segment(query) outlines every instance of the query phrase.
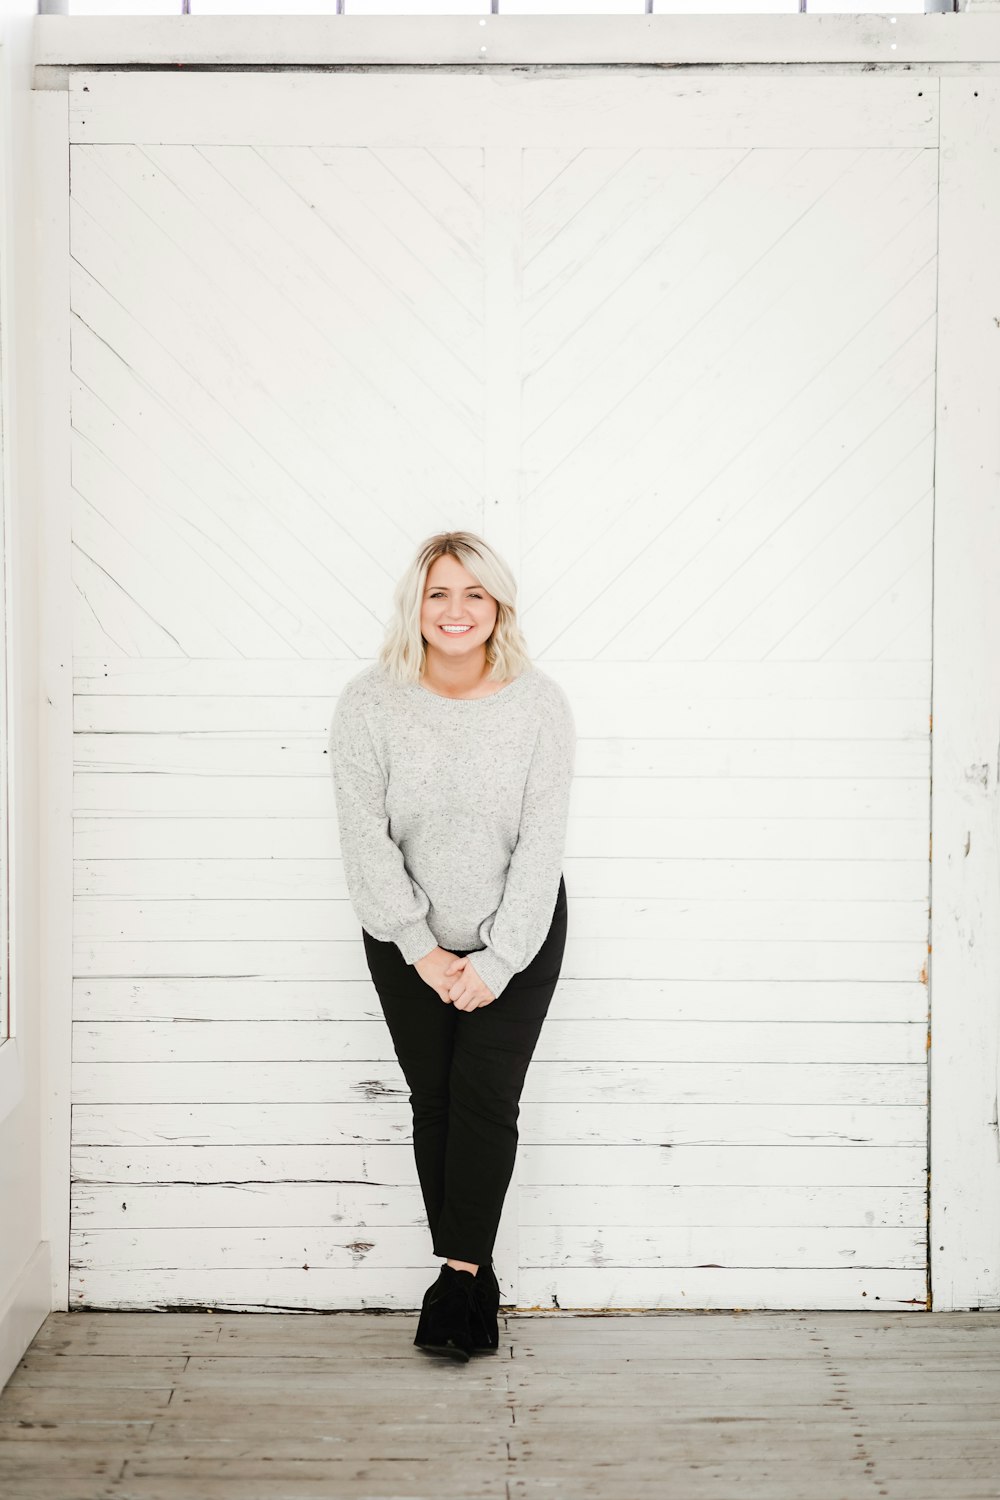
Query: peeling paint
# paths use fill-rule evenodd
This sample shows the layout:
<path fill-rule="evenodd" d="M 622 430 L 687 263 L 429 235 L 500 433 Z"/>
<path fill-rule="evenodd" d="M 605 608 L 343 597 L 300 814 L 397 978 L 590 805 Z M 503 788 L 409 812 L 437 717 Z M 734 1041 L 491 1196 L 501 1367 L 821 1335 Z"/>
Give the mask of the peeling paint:
<path fill-rule="evenodd" d="M 402 1097 L 403 1090 L 389 1086 L 382 1079 L 371 1079 L 367 1080 L 360 1080 L 351 1087 L 366 1099 L 375 1100 L 386 1098 Z"/>

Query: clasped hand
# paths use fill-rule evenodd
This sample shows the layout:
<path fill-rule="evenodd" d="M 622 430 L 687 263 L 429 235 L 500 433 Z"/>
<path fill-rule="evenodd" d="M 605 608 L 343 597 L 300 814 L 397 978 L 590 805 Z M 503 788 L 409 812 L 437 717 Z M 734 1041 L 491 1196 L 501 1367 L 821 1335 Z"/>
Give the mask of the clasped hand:
<path fill-rule="evenodd" d="M 424 981 L 439 994 L 444 1003 L 454 1004 L 458 1009 L 470 1011 L 493 1002 L 497 998 L 479 976 L 469 956 L 461 957 L 438 946 L 413 965 Z"/>

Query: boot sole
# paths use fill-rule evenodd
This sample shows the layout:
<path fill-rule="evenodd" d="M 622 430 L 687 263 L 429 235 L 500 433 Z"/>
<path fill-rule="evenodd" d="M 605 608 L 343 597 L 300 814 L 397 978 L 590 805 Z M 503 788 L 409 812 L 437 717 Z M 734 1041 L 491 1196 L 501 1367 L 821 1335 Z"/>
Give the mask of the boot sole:
<path fill-rule="evenodd" d="M 427 1353 L 447 1356 L 459 1362 L 468 1362 L 470 1357 L 469 1353 L 458 1345 L 452 1344 L 438 1344 L 422 1343 L 415 1346 L 419 1349 Z"/>

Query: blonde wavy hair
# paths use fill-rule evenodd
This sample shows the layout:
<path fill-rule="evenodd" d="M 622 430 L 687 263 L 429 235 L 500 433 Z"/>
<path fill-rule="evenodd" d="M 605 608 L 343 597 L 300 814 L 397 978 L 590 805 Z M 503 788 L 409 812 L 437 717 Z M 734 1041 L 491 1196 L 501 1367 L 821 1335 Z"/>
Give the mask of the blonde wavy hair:
<path fill-rule="evenodd" d="M 504 681 L 517 676 L 531 664 L 526 641 L 516 618 L 517 585 L 509 566 L 484 539 L 466 530 L 436 533 L 423 542 L 397 584 L 393 596 L 393 613 L 377 658 L 397 682 L 419 682 L 424 668 L 427 647 L 421 632 L 421 610 L 428 572 L 437 558 L 452 555 L 498 603 L 497 620 L 485 647 L 491 680 Z"/>

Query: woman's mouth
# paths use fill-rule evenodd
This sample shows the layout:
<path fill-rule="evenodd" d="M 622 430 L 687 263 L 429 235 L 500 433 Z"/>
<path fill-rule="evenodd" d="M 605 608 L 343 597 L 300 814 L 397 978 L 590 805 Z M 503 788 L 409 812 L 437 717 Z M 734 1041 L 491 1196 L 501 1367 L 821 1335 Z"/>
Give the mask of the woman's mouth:
<path fill-rule="evenodd" d="M 458 627 L 443 625 L 439 627 L 446 633 L 450 635 L 460 635 L 465 633 L 473 628 L 471 625 Z"/>

